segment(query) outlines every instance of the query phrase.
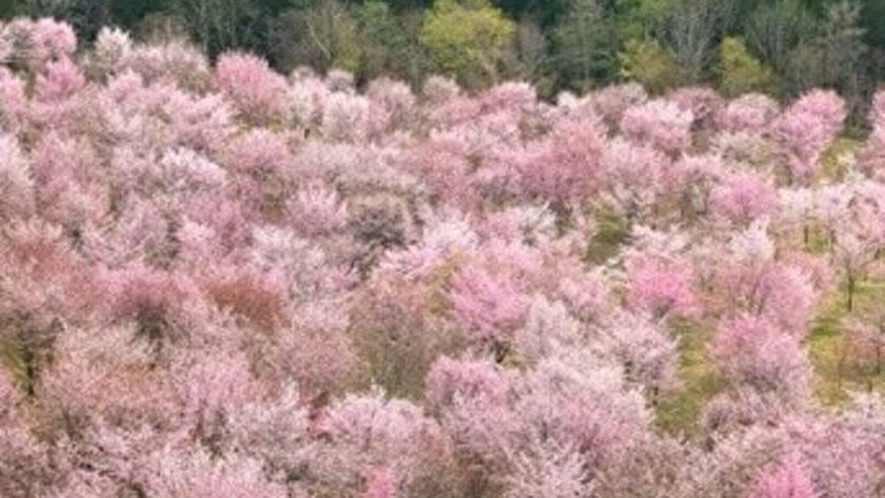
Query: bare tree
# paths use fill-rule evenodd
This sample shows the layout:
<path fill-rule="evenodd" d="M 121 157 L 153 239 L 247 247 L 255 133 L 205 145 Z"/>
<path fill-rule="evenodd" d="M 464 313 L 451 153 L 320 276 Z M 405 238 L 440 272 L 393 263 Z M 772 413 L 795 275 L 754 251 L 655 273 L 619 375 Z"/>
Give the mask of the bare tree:
<path fill-rule="evenodd" d="M 721 0 L 682 0 L 675 3 L 668 19 L 666 33 L 673 53 L 682 71 L 682 77 L 689 83 L 699 82 L 715 58 L 719 42 L 724 31 L 734 20 L 734 3 Z"/>
<path fill-rule="evenodd" d="M 771 2 L 762 2 L 749 16 L 744 27 L 745 39 L 748 45 L 761 59 L 765 61 L 779 73 L 784 74 L 788 67 L 791 57 L 791 51 L 814 30 L 814 20 L 802 3 L 798 0 L 775 0 Z"/>
<path fill-rule="evenodd" d="M 174 11 L 182 17 L 195 41 L 208 53 L 215 53 L 223 48 L 244 46 L 246 40 L 249 26 L 257 15 L 255 7 L 250 0 L 174 0 Z"/>

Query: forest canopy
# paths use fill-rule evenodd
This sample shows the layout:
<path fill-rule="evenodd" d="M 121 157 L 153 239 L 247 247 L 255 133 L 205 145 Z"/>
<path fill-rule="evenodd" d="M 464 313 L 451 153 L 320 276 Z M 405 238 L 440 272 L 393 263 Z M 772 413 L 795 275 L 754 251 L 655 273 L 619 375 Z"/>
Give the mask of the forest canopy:
<path fill-rule="evenodd" d="M 537 87 L 543 96 L 551 97 L 563 90 L 584 91 L 626 79 L 636 80 L 658 93 L 683 85 L 706 84 L 732 95 L 761 89 L 781 99 L 794 97 L 814 87 L 833 88 L 848 99 L 852 114 L 858 117 L 882 76 L 885 50 L 885 2 L 872 0 L 439 0 L 39 0 L 1 0 L 0 17 L 49 16 L 73 24 L 81 40 L 92 41 L 102 26 L 113 25 L 147 40 L 186 36 L 213 58 L 230 49 L 250 51 L 267 58 L 275 69 L 287 73 L 301 65 L 325 72 L 334 66 L 354 73 L 360 83 L 385 75 L 420 85 L 430 74 L 444 73 L 474 90 L 510 79 L 523 79 Z"/>

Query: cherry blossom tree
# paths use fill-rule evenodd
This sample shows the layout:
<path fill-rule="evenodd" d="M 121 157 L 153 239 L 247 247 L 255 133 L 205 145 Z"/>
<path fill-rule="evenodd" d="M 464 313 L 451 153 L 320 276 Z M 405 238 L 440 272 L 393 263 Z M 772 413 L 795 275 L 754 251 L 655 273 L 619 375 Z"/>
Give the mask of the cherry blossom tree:
<path fill-rule="evenodd" d="M 621 139 L 614 139 L 603 152 L 602 163 L 605 179 L 604 195 L 618 212 L 630 220 L 646 220 L 652 217 L 659 195 L 668 183 L 664 180 L 669 169 L 670 161 L 667 156 L 651 146 L 635 144 Z"/>
<path fill-rule="evenodd" d="M 75 32 L 70 25 L 47 18 L 43 18 L 35 20 L 20 17 L 13 20 L 4 26 L 2 36 L 12 47 L 11 61 L 13 66 L 31 71 L 35 73 L 48 62 L 72 57 L 77 49 L 77 40 Z"/>
<path fill-rule="evenodd" d="M 648 143 L 668 154 L 674 155 L 687 149 L 691 144 L 691 126 L 694 120 L 694 116 L 690 110 L 684 110 L 675 104 L 664 100 L 653 100 L 642 105 L 630 108 L 625 112 L 620 124 L 621 129 L 624 135 L 641 143 Z"/>
<path fill-rule="evenodd" d="M 335 489 L 353 489 L 363 479 L 371 479 L 370 484 L 381 486 L 377 481 L 379 469 L 385 468 L 388 489 L 392 484 L 406 490 L 415 480 L 420 479 L 427 456 L 431 455 L 441 464 L 451 456 L 439 427 L 432 419 L 425 418 L 418 406 L 403 400 L 385 400 L 382 392 L 376 390 L 365 396 L 350 395 L 324 413 L 316 429 L 322 438 L 311 462 L 311 470 L 319 481 Z"/>
<path fill-rule="evenodd" d="M 259 125 L 267 125 L 285 118 L 287 109 L 287 87 L 285 79 L 271 70 L 267 62 L 251 54 L 235 53 L 226 53 L 219 58 L 213 79 L 213 86 L 231 101 L 239 116 L 248 123 Z"/>
<path fill-rule="evenodd" d="M 726 311 L 746 313 L 763 319 L 779 327 L 785 332 L 797 337 L 803 337 L 807 331 L 811 314 L 820 295 L 814 284 L 811 273 L 801 266 L 788 264 L 775 259 L 775 245 L 767 232 L 767 223 L 754 223 L 749 228 L 732 236 L 730 247 L 724 254 L 728 254 L 727 260 L 721 260 L 713 267 L 711 278 L 715 282 L 714 293 Z"/>
<path fill-rule="evenodd" d="M 778 116 L 780 109 L 776 101 L 763 94 L 749 93 L 741 96 L 729 102 L 721 118 L 721 125 L 724 130 L 733 133 L 745 132 L 750 133 L 760 133 Z"/>
<path fill-rule="evenodd" d="M 593 193 L 600 180 L 600 155 L 605 146 L 604 133 L 598 120 L 563 120 L 552 130 L 547 139 L 507 157 L 515 161 L 515 167 L 520 177 L 521 189 L 529 194 L 542 195 L 558 202 Z"/>
<path fill-rule="evenodd" d="M 36 98 L 43 102 L 51 102 L 69 98 L 81 90 L 82 90 L 86 83 L 85 79 L 78 66 L 68 59 L 63 59 L 57 62 L 52 62 L 48 63 L 44 71 L 39 74 L 36 81 L 34 90 Z"/>
<path fill-rule="evenodd" d="M 774 214 L 777 207 L 777 191 L 758 175 L 748 172 L 739 172 L 726 177 L 722 183 L 713 188 L 711 193 L 710 204 L 712 214 L 733 223 L 746 225 L 760 218 Z"/>
<path fill-rule="evenodd" d="M 773 124 L 773 132 L 785 149 L 790 177 L 795 182 L 808 182 L 818 169 L 820 157 L 841 129 L 846 113 L 844 101 L 833 91 L 815 90 L 804 95 L 784 111 Z"/>
<path fill-rule="evenodd" d="M 503 360 L 509 349 L 513 334 L 526 320 L 530 303 L 529 297 L 521 292 L 507 277 L 497 276 L 481 268 L 468 267 L 458 272 L 453 281 L 452 301 L 455 314 L 477 345 L 492 352 L 499 361 Z"/>
<path fill-rule="evenodd" d="M 18 142 L 14 136 L 5 135 L 0 140 L 0 149 L 6 159 L 2 166 L 0 193 L 2 200 L 0 204 L 0 216 L 5 219 L 16 217 L 26 217 L 33 213 L 35 207 L 34 190 L 34 180 L 28 158 L 22 151 Z"/>
<path fill-rule="evenodd" d="M 810 377 L 810 365 L 798 341 L 760 318 L 744 315 L 725 321 L 720 325 L 713 348 L 713 352 L 718 361 L 725 377 L 736 384 L 749 386 L 761 392 L 772 392 L 780 394 L 784 400 L 801 402 L 808 393 Z"/>
<path fill-rule="evenodd" d="M 628 289 L 627 300 L 632 308 L 650 313 L 656 320 L 671 316 L 689 318 L 697 315 L 700 310 L 700 304 L 692 284 L 694 277 L 691 268 L 686 264 L 674 261 L 667 261 L 661 258 L 647 257 L 629 261 L 627 271 Z"/>

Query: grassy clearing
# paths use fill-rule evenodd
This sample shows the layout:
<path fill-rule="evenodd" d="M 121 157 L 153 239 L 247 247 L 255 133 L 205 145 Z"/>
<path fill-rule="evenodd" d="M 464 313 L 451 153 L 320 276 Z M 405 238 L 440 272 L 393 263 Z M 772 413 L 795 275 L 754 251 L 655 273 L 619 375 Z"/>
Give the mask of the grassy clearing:
<path fill-rule="evenodd" d="M 848 317 L 846 289 L 844 285 L 826 299 L 813 323 L 808 340 L 808 353 L 814 369 L 814 394 L 823 406 L 838 407 L 850 399 L 849 392 L 873 389 L 885 392 L 885 375 L 876 373 L 869 365 L 863 365 L 852 350 L 848 335 L 845 329 L 845 322 Z M 822 157 L 822 165 L 819 176 L 823 181 L 838 181 L 844 177 L 846 167 L 839 157 L 856 152 L 862 146 L 862 142 L 851 138 L 839 137 Z M 856 311 L 885 305 L 885 278 L 874 276 L 858 283 L 855 295 Z M 828 235 L 821 230 L 812 230 L 808 251 L 822 255 L 829 250 Z"/>
<path fill-rule="evenodd" d="M 840 373 L 845 370 L 846 353 L 844 336 L 842 332 L 842 321 L 846 313 L 844 300 L 840 296 L 834 296 L 827 302 L 822 311 L 814 321 L 808 341 L 808 353 L 814 369 L 814 394 L 821 403 L 827 406 L 837 406 L 848 399 Z"/>
<path fill-rule="evenodd" d="M 885 372 L 876 373 L 873 365 L 858 356 L 851 348 L 850 338 L 845 329 L 847 314 L 847 292 L 843 285 L 824 300 L 814 320 L 806 343 L 814 374 L 813 393 L 822 406 L 837 408 L 850 400 L 850 392 L 872 390 L 885 393 Z M 707 403 L 725 387 L 715 372 L 715 362 L 708 356 L 708 347 L 713 335 L 714 327 L 703 323 L 683 323 L 675 326 L 674 331 L 680 339 L 680 355 L 679 374 L 682 384 L 679 389 L 660 395 L 655 406 L 658 427 L 662 432 L 691 438 L 699 433 L 702 412 Z M 846 173 L 846 164 L 841 158 L 858 150 L 863 143 L 852 138 L 840 137 L 824 154 L 817 181 L 840 181 Z M 623 223 L 615 217 L 601 219 L 592 255 L 589 259 L 594 262 L 601 262 L 617 252 L 625 240 L 627 233 Z M 877 306 L 885 306 L 885 261 L 881 273 L 858 283 L 855 296 L 855 312 Z M 822 226 L 809 225 L 805 250 L 813 254 L 822 255 L 830 252 L 830 235 Z"/>
<path fill-rule="evenodd" d="M 870 389 L 885 391 L 885 372 L 874 376 L 872 368 L 860 364 L 852 355 L 844 328 L 844 319 L 846 315 L 846 290 L 841 288 L 826 300 L 814 321 L 808 341 L 809 357 L 814 369 L 814 395 L 824 406 L 837 407 L 850 399 L 849 392 Z M 713 334 L 711 327 L 700 324 L 682 324 L 675 328 L 680 340 L 680 377 L 682 384 L 680 389 L 662 396 L 656 406 L 657 422 L 660 429 L 666 433 L 691 437 L 698 433 L 701 413 L 704 407 L 724 386 L 715 373 L 715 364 L 708 356 L 708 346 Z M 825 181 L 838 181 L 845 176 L 845 163 L 839 159 L 858 150 L 862 142 L 841 136 L 823 155 L 819 179 Z M 869 279 L 859 283 L 855 298 L 858 310 L 868 306 L 885 306 L 885 278 Z M 820 227 L 810 226 L 806 250 L 815 254 L 823 254 L 829 251 L 829 234 Z M 616 224 L 604 225 L 598 237 L 617 235 Z"/>
<path fill-rule="evenodd" d="M 856 153 L 864 142 L 848 137 L 839 137 L 833 143 L 825 152 L 821 158 L 821 167 L 818 176 L 820 179 L 832 181 L 840 181 L 844 176 L 845 172 L 845 164 L 840 159 L 843 155 Z"/>
<path fill-rule="evenodd" d="M 629 224 L 623 217 L 610 213 L 604 213 L 598 217 L 598 224 L 597 231 L 590 243 L 584 258 L 587 263 L 599 265 L 603 264 L 618 254 L 622 246 L 628 239 L 630 235 L 630 229 Z"/>
<path fill-rule="evenodd" d="M 850 392 L 873 390 L 885 393 L 885 371 L 876 374 L 874 366 L 857 357 L 851 349 L 845 326 L 847 312 L 845 288 L 840 288 L 825 300 L 818 315 L 814 320 L 807 342 L 809 358 L 814 369 L 813 392 L 816 399 L 825 407 L 838 408 L 850 400 Z M 655 407 L 658 427 L 665 433 L 690 437 L 696 435 L 700 428 L 700 416 L 705 405 L 725 387 L 716 374 L 714 361 L 708 356 L 708 346 L 713 336 L 712 327 L 698 323 L 677 325 L 674 330 L 680 339 L 680 358 L 679 373 L 682 384 L 680 388 L 672 392 L 661 395 Z M 869 279 L 859 283 L 855 297 L 857 306 L 854 310 L 861 310 L 869 306 L 885 306 L 885 280 Z"/>
<path fill-rule="evenodd" d="M 808 340 L 809 356 L 814 368 L 814 391 L 817 398 L 824 406 L 838 407 L 850 399 L 848 392 L 874 390 L 885 393 L 885 373 L 876 374 L 874 366 L 864 361 L 852 350 L 849 338 L 845 328 L 845 322 L 849 315 L 847 311 L 845 288 L 829 298 L 814 323 Z M 855 311 L 885 305 L 885 281 L 871 278 L 858 283 L 855 296 L 857 306 Z"/>
<path fill-rule="evenodd" d="M 690 437 L 698 434 L 701 411 L 708 401 L 723 388 L 714 370 L 714 363 L 708 356 L 708 345 L 712 337 L 711 327 L 696 323 L 683 323 L 673 327 L 679 339 L 679 347 L 680 357 L 679 372 L 682 385 L 675 391 L 663 394 L 655 407 L 658 426 L 665 433 Z"/>

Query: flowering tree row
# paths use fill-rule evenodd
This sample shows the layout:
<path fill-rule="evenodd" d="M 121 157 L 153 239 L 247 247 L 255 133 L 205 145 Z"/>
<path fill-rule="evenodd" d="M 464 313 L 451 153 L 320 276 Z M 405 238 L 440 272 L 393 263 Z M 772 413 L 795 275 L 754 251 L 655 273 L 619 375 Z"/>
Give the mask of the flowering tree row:
<path fill-rule="evenodd" d="M 396 81 L 379 79 L 359 93 L 346 73 L 277 75 L 260 59 L 244 53 L 224 53 L 214 66 L 187 45 L 141 46 L 119 31 L 103 29 L 91 51 L 80 53 L 70 27 L 45 20 L 12 22 L 0 28 L 0 269 L 0 495 L 12 497 L 609 497 L 874 497 L 885 487 L 885 405 L 874 392 L 857 396 L 838 411 L 823 409 L 814 394 L 808 343 L 812 320 L 831 296 L 843 294 L 862 353 L 877 359 L 885 344 L 881 315 L 855 304 L 859 285 L 877 272 L 885 239 L 885 187 L 880 169 L 885 153 L 885 96 L 874 105 L 875 130 L 856 156 L 845 156 L 832 172 L 821 159 L 840 131 L 846 110 L 839 95 L 818 89 L 785 106 L 755 93 L 728 100 L 707 89 L 686 88 L 654 100 L 633 84 L 544 103 L 526 83 L 506 83 L 472 96 L 448 80 L 433 77 L 419 93 Z M 699 350 L 718 384 L 684 434 L 661 430 L 661 404 L 689 388 L 683 365 L 688 333 L 705 337 Z"/>

